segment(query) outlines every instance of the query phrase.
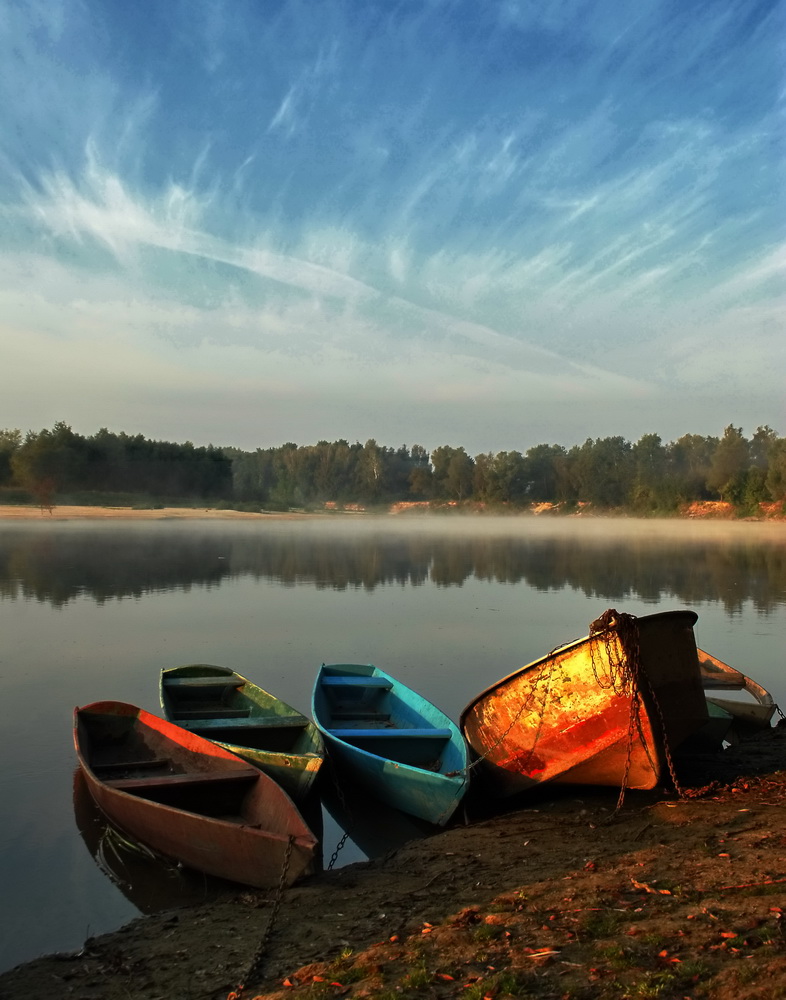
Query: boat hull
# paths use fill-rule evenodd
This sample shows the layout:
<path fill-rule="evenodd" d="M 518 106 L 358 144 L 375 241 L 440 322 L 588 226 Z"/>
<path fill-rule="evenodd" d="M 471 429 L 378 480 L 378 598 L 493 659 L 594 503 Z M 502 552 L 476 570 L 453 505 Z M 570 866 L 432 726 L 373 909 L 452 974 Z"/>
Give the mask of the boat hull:
<path fill-rule="evenodd" d="M 160 681 L 160 702 L 166 719 L 221 746 L 251 763 L 274 779 L 298 802 L 305 801 L 313 789 L 324 758 L 324 745 L 318 729 L 310 720 L 286 703 L 228 668 L 210 664 L 191 664 L 162 670 Z"/>
<path fill-rule="evenodd" d="M 322 666 L 315 684 L 312 715 L 322 733 L 330 756 L 338 768 L 357 785 L 396 809 L 434 825 L 443 826 L 451 819 L 467 790 L 467 749 L 458 727 L 435 706 L 418 694 L 372 665 L 335 664 Z"/>
<path fill-rule="evenodd" d="M 255 887 L 277 886 L 287 860 L 285 881 L 289 884 L 310 867 L 317 842 L 287 794 L 270 778 L 220 747 L 131 705 L 106 701 L 75 710 L 74 741 L 80 766 L 91 796 L 105 815 L 118 827 L 162 855 L 208 874 Z"/>
<path fill-rule="evenodd" d="M 718 747 L 724 742 L 733 743 L 762 729 L 770 728 L 776 706 L 769 692 L 758 682 L 703 649 L 699 649 L 698 654 L 701 676 L 710 715 L 710 724 L 698 734 L 705 742 Z M 733 692 L 738 697 L 729 697 Z"/>
<path fill-rule="evenodd" d="M 677 611 L 634 619 L 638 630 L 638 682 L 633 684 L 620 668 L 627 658 L 621 640 L 613 631 L 605 631 L 577 640 L 518 670 L 478 695 L 462 713 L 461 723 L 465 737 L 478 759 L 489 790 L 498 795 L 513 795 L 545 782 L 651 789 L 658 784 L 668 764 L 667 755 L 707 722 L 707 709 L 701 685 L 693 626 L 697 617 L 693 612 Z"/>

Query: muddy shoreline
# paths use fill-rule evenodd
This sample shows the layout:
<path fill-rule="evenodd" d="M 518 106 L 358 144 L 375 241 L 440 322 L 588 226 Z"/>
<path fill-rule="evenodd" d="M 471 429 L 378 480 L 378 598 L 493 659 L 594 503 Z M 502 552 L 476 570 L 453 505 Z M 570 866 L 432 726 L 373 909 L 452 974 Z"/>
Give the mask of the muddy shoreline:
<path fill-rule="evenodd" d="M 413 841 L 379 859 L 316 875 L 285 891 L 260 973 L 248 981 L 243 998 L 347 996 L 390 1000 L 394 997 L 507 997 L 612 998 L 649 996 L 729 999 L 786 996 L 786 952 L 780 903 L 786 898 L 786 838 L 782 829 L 786 794 L 786 728 L 780 725 L 721 753 L 689 758 L 680 767 L 681 792 L 629 793 L 621 810 L 615 814 L 616 791 L 542 790 L 511 811 Z M 213 903 L 136 919 L 118 931 L 87 940 L 79 952 L 38 958 L 0 976 L 1 1000 L 73 997 L 83 1000 L 223 1000 L 244 975 L 270 918 L 275 893 L 241 889 Z"/>

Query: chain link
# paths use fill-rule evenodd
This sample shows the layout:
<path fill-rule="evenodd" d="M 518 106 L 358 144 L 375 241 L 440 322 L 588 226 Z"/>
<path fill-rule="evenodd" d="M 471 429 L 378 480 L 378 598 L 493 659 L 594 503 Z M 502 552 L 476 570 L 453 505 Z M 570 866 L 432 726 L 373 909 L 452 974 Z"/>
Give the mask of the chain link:
<path fill-rule="evenodd" d="M 267 950 L 267 945 L 272 934 L 278 914 L 286 885 L 289 866 L 294 843 L 294 835 L 289 835 L 276 893 L 268 922 L 257 949 L 245 974 L 235 988 L 227 995 L 227 1000 L 240 1000 L 248 982 L 258 975 L 261 969 L 262 963 Z"/>
<path fill-rule="evenodd" d="M 608 665 L 611 688 L 619 695 L 630 692 L 631 700 L 626 757 L 619 797 L 615 810 L 615 815 L 622 807 L 629 778 L 634 738 L 637 733 L 656 773 L 660 770 L 650 756 L 641 721 L 641 713 L 643 704 L 642 685 L 646 686 L 648 698 L 655 710 L 664 759 L 674 788 L 680 798 L 684 798 L 686 794 L 678 779 L 668 739 L 665 720 L 660 703 L 649 676 L 642 668 L 640 658 L 640 638 L 637 618 L 633 615 L 621 614 L 611 608 L 590 624 L 590 641 L 596 635 L 601 642 L 601 635 Z M 603 686 L 598 673 L 595 658 L 595 646 L 591 644 L 591 657 L 596 681 Z"/>
<path fill-rule="evenodd" d="M 337 798 L 344 816 L 349 827 L 353 826 L 353 818 L 345 797 L 341 783 L 338 779 L 334 759 L 328 755 L 328 760 L 331 777 Z M 344 832 L 337 845 L 332 855 L 327 868 L 328 872 L 332 870 L 349 836 L 349 832 Z"/>

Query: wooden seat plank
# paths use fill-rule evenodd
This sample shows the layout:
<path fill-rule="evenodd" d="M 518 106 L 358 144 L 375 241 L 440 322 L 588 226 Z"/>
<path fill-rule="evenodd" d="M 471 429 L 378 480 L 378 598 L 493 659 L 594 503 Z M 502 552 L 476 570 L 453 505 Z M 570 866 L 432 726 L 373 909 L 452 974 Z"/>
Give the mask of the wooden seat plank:
<path fill-rule="evenodd" d="M 192 729 L 220 729 L 224 728 L 253 729 L 288 728 L 306 727 L 308 720 L 301 716 L 253 716 L 248 718 L 238 718 L 218 717 L 214 718 L 202 717 L 186 720 L 182 720 L 185 724 L 185 728 Z"/>
<path fill-rule="evenodd" d="M 343 687 L 374 688 L 384 690 L 390 690 L 392 687 L 392 683 L 384 678 L 359 675 L 336 675 L 334 676 L 323 676 L 321 679 L 322 686 L 329 687 Z"/>
<path fill-rule="evenodd" d="M 151 789 L 159 787 L 187 787 L 233 781 L 247 781 L 258 779 L 260 774 L 258 769 L 251 767 L 215 772 L 174 774 L 152 777 L 133 777 L 107 780 L 105 784 L 112 788 L 125 791 Z"/>
<path fill-rule="evenodd" d="M 377 738 L 411 739 L 416 738 L 438 739 L 442 740 L 449 739 L 452 735 L 450 729 L 436 728 L 413 728 L 409 729 L 389 728 L 363 729 L 342 728 L 329 730 L 332 735 L 342 739 Z"/>
<path fill-rule="evenodd" d="M 103 763 L 96 763 L 91 766 L 94 772 L 108 773 L 127 770 L 152 769 L 161 768 L 170 764 L 169 758 L 155 758 L 135 761 L 118 761 Z"/>
<path fill-rule="evenodd" d="M 176 720 L 207 719 L 227 719 L 236 720 L 250 717 L 251 712 L 251 708 L 241 709 L 229 709 L 221 707 L 214 709 L 189 709 L 179 708 L 171 713 L 171 717 Z"/>
<path fill-rule="evenodd" d="M 244 679 L 234 674 L 223 676 L 199 676 L 163 678 L 162 684 L 166 688 L 218 688 L 237 687 L 244 683 Z"/>

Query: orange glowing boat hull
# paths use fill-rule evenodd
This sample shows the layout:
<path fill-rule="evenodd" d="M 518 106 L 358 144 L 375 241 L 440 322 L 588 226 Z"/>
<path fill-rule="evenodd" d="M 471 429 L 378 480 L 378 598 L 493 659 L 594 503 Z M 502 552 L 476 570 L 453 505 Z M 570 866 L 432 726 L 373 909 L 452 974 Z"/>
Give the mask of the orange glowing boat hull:
<path fill-rule="evenodd" d="M 668 765 L 667 755 L 707 723 L 708 716 L 693 630 L 697 615 L 689 611 L 674 611 L 633 619 L 638 637 L 636 682 L 619 671 L 627 652 L 613 628 L 574 641 L 507 676 L 477 696 L 461 714 L 463 734 L 482 764 L 486 787 L 496 795 L 513 795 L 545 782 L 651 789 L 659 783 Z"/>

